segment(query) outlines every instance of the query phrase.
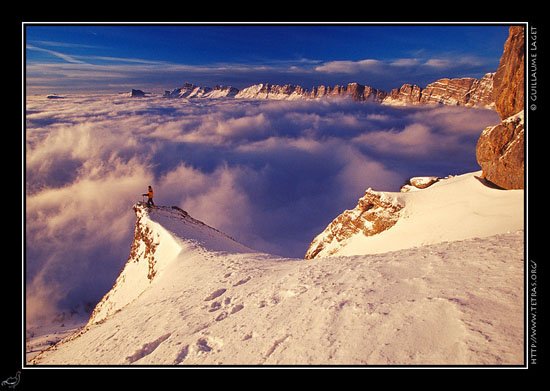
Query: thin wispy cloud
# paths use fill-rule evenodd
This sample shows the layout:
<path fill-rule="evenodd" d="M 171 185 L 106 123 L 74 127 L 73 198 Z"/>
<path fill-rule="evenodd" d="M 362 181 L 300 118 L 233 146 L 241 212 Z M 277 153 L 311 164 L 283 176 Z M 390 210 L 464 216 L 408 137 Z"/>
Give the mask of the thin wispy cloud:
<path fill-rule="evenodd" d="M 92 60 L 96 60 L 108 62 L 113 63 L 134 63 L 138 64 L 159 65 L 166 65 L 171 63 L 165 61 L 151 60 L 136 58 L 119 57 L 105 56 L 86 55 L 84 56 L 75 56 L 76 58 L 80 58 Z"/>
<path fill-rule="evenodd" d="M 438 68 L 449 68 L 452 64 L 453 63 L 449 60 L 443 59 L 430 59 L 425 62 L 425 64 L 426 66 Z"/>
<path fill-rule="evenodd" d="M 40 45 L 52 47 L 69 48 L 75 48 L 94 49 L 103 48 L 102 46 L 86 44 L 78 43 L 73 43 L 56 41 L 42 40 L 34 40 L 30 42 L 30 43 L 34 45 Z"/>
<path fill-rule="evenodd" d="M 153 60 L 138 58 L 119 57 L 111 56 L 88 55 L 76 54 L 69 54 L 54 50 L 44 48 L 37 46 L 34 44 L 27 44 L 26 49 L 37 51 L 49 54 L 72 64 L 83 64 L 92 65 L 93 61 L 98 61 L 115 64 L 120 63 L 155 65 L 165 65 L 170 63 L 165 61 Z M 60 42 L 42 41 L 35 41 L 46 45 L 47 46 L 51 46 L 71 48 L 89 48 L 94 47 L 89 45 L 69 44 Z M 93 60 L 91 61 L 82 61 L 84 60 Z M 96 64 L 97 65 L 103 65 L 101 64 Z"/>
<path fill-rule="evenodd" d="M 442 69 L 449 69 L 466 67 L 477 67 L 482 66 L 488 61 L 480 58 L 469 56 L 456 55 L 448 58 L 432 58 L 425 61 L 424 66 Z"/>
<path fill-rule="evenodd" d="M 57 51 L 52 50 L 39 47 L 29 44 L 27 44 L 25 49 L 30 50 L 37 51 L 49 54 L 52 56 L 59 58 L 69 63 L 76 64 L 84 64 L 85 62 L 77 59 L 76 57 Z"/>

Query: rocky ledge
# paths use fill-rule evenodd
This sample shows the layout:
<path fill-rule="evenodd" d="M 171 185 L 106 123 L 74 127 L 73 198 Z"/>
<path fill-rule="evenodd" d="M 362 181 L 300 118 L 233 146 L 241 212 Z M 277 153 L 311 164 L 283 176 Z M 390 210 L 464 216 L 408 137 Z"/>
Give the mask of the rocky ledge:
<path fill-rule="evenodd" d="M 310 245 L 305 255 L 305 259 L 312 259 L 318 257 L 331 255 L 343 246 L 345 241 L 356 234 L 362 234 L 366 236 L 372 236 L 391 228 L 398 220 L 400 211 L 403 207 L 397 199 L 385 193 L 377 192 L 369 188 L 363 197 L 359 199 L 358 205 L 352 210 L 346 210 L 332 221 L 323 232 L 316 237 Z"/>

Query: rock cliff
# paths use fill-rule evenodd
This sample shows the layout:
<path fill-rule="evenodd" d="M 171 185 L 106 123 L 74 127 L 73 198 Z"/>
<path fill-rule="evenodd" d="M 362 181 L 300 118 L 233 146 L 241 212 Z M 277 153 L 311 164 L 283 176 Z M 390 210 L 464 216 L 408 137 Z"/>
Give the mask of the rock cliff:
<path fill-rule="evenodd" d="M 509 36 L 505 44 L 503 54 L 501 58 L 499 66 L 494 77 L 494 86 L 493 90 L 496 109 L 502 120 L 516 114 L 524 108 L 524 26 L 512 26 L 509 30 Z"/>
<path fill-rule="evenodd" d="M 383 100 L 382 104 L 397 105 L 411 105 L 434 104 L 457 105 L 471 107 L 483 107 L 490 108 L 494 107 L 493 96 L 493 73 L 488 73 L 482 79 L 468 78 L 456 78 L 452 79 L 446 78 L 441 79 L 429 84 L 423 89 L 417 85 L 405 84 L 399 88 L 393 89 L 387 97 Z"/>
<path fill-rule="evenodd" d="M 235 97 L 239 99 L 262 99 L 285 100 L 311 99 L 332 98 L 350 98 L 355 101 L 366 101 L 381 102 L 386 96 L 385 92 L 369 86 L 362 85 L 358 83 L 350 83 L 346 86 L 328 86 L 322 85 L 313 87 L 310 91 L 300 86 L 292 85 L 277 85 L 266 83 L 262 83 L 242 89 Z"/>
<path fill-rule="evenodd" d="M 524 183 L 524 49 L 524 26 L 512 26 L 509 30 L 509 36 L 505 44 L 500 63 L 494 78 L 494 98 L 496 109 L 503 121 L 498 125 L 486 128 L 482 133 L 478 141 L 476 152 L 477 160 L 483 171 L 483 176 L 493 183 L 505 189 L 524 189 Z"/>
<path fill-rule="evenodd" d="M 182 87 L 164 92 L 164 98 L 218 98 L 233 97 L 239 99 L 262 100 L 299 100 L 337 98 L 345 98 L 360 102 L 373 102 L 391 105 L 412 105 L 433 104 L 456 105 L 472 107 L 483 107 L 490 108 L 494 107 L 493 96 L 493 73 L 488 73 L 482 79 L 468 78 L 452 79 L 444 78 L 429 84 L 423 89 L 417 85 L 405 84 L 399 88 L 393 89 L 389 94 L 382 90 L 355 82 L 344 85 L 329 86 L 325 85 L 314 86 L 310 90 L 298 85 L 281 85 L 266 83 L 256 84 L 239 90 L 229 86 L 202 87 L 186 82 Z"/>

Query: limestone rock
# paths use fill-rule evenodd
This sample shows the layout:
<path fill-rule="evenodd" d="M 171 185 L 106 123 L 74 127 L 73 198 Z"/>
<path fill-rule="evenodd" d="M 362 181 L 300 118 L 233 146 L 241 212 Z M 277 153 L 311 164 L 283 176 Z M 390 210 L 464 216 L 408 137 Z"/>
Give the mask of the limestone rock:
<path fill-rule="evenodd" d="M 399 88 L 393 89 L 390 93 L 386 98 L 383 103 L 388 104 L 401 105 L 416 104 L 420 103 L 422 89 L 418 85 L 405 84 Z"/>
<path fill-rule="evenodd" d="M 329 224 L 326 229 L 313 240 L 308 249 L 305 255 L 305 259 L 312 259 L 316 257 L 327 256 L 332 254 L 345 245 L 345 241 L 356 234 L 361 234 L 367 236 L 375 235 L 392 227 L 398 221 L 399 215 L 399 211 L 404 207 L 395 198 L 385 193 L 377 192 L 369 188 L 363 197 L 359 199 L 358 205 L 352 210 L 346 210 Z"/>
<path fill-rule="evenodd" d="M 439 180 L 439 178 L 434 176 L 429 176 L 431 177 L 414 177 L 409 180 L 411 185 L 419 189 L 424 189 L 430 186 L 435 183 Z"/>
<path fill-rule="evenodd" d="M 429 84 L 422 92 L 420 103 L 433 103 L 450 105 L 491 107 L 493 103 L 492 95 L 493 73 L 488 73 L 482 79 L 468 78 L 459 78 L 451 79 L 445 78 Z"/>
<path fill-rule="evenodd" d="M 478 141 L 476 152 L 477 160 L 483 170 L 484 177 L 493 183 L 505 189 L 524 189 L 524 133 L 523 110 L 520 112 L 497 125 L 486 128 L 482 133 Z"/>
<path fill-rule="evenodd" d="M 417 85 L 405 84 L 398 89 L 393 89 L 389 95 L 383 100 L 383 104 L 396 105 L 442 104 L 446 105 L 490 108 L 494 107 L 493 94 L 493 73 L 487 73 L 482 79 L 468 78 L 456 78 L 452 79 L 446 78 L 441 79 L 429 84 L 423 89 Z"/>
<path fill-rule="evenodd" d="M 476 152 L 477 160 L 483 171 L 483 176 L 493 183 L 505 189 L 524 189 L 524 62 L 524 27 L 512 26 L 509 30 L 509 36 L 505 44 L 499 67 L 494 78 L 494 94 L 496 109 L 503 120 L 499 125 L 486 128 L 482 133 L 478 141 Z"/>
<path fill-rule="evenodd" d="M 512 26 L 509 30 L 509 36 L 505 44 L 503 54 L 501 58 L 500 63 L 494 78 L 494 86 L 493 93 L 497 111 L 502 119 L 508 118 L 524 108 L 524 26 Z"/>

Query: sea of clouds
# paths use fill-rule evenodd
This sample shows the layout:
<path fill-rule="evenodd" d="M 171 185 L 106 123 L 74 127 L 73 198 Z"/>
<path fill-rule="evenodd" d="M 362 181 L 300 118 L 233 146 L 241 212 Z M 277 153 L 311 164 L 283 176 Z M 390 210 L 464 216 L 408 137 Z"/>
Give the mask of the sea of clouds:
<path fill-rule="evenodd" d="M 223 231 L 252 248 L 284 256 L 302 257 L 312 239 L 335 217 L 345 209 L 353 208 L 367 187 L 395 192 L 410 176 L 459 174 L 479 169 L 475 160 L 475 145 L 483 127 L 499 122 L 494 111 L 451 107 L 398 108 L 343 100 L 305 101 L 175 100 L 152 97 L 138 99 L 120 95 L 76 95 L 54 100 L 39 96 L 28 96 L 26 107 L 26 296 L 28 323 L 83 303 L 95 304 L 111 287 L 128 255 L 135 221 L 131 207 L 151 184 L 155 190 L 155 203 L 162 205 L 177 205 L 204 222 Z"/>

